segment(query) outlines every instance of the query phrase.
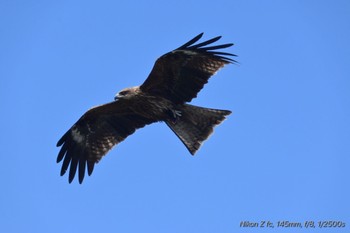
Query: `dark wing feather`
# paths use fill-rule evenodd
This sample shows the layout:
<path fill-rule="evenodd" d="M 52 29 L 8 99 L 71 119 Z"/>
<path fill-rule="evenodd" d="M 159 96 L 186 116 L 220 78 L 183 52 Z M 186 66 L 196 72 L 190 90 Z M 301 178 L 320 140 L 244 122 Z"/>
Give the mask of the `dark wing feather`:
<path fill-rule="evenodd" d="M 69 182 L 71 183 L 78 169 L 79 183 L 83 181 L 85 174 L 86 167 L 89 176 L 93 172 L 94 166 L 112 147 L 124 140 L 128 136 L 135 132 L 135 130 L 153 122 L 152 120 L 143 117 L 134 113 L 121 101 L 116 101 L 111 103 L 110 103 L 93 108 L 86 112 L 62 137 L 58 142 L 57 147 L 62 146 L 57 158 L 57 162 L 63 161 L 61 171 L 61 176 L 65 174 L 69 166 Z"/>
<path fill-rule="evenodd" d="M 208 81 L 208 79 L 226 64 L 235 62 L 236 61 L 227 56 L 237 56 L 233 54 L 215 50 L 226 48 L 232 46 L 233 44 L 227 44 L 205 47 L 206 46 L 219 40 L 221 37 L 219 36 L 209 40 L 196 44 L 195 43 L 202 37 L 203 33 L 202 33 L 178 48 L 160 57 L 156 62 L 150 74 L 143 84 L 140 87 L 143 92 L 147 92 L 153 95 L 158 95 L 166 98 L 176 103 L 180 103 L 189 102 L 196 97 L 198 93 Z"/>

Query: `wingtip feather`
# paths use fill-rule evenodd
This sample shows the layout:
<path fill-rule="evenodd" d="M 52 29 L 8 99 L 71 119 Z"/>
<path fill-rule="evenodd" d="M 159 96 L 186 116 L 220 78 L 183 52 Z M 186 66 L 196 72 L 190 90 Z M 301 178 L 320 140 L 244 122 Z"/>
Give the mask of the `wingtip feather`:
<path fill-rule="evenodd" d="M 78 167 L 79 174 L 79 183 L 82 184 L 85 174 L 86 162 L 87 161 L 83 158 L 81 158 L 79 162 L 79 169 Z"/>
<path fill-rule="evenodd" d="M 67 136 L 70 131 L 69 129 L 58 141 L 56 145 L 56 147 L 60 147 L 66 140 Z"/>
<path fill-rule="evenodd" d="M 230 47 L 234 45 L 233 43 L 229 43 L 220 45 L 217 45 L 205 47 L 206 46 L 216 42 L 220 39 L 222 38 L 222 36 L 218 36 L 200 43 L 196 44 L 195 43 L 202 37 L 204 33 L 201 33 L 183 45 L 173 51 L 180 50 L 185 50 L 196 51 L 213 55 L 214 56 L 226 63 L 237 63 L 237 61 L 225 56 L 237 56 L 237 55 L 230 53 L 222 52 L 216 50 L 227 48 Z"/>
<path fill-rule="evenodd" d="M 92 173 L 94 169 L 94 165 L 95 163 L 91 161 L 87 161 L 88 175 L 90 176 Z"/>
<path fill-rule="evenodd" d="M 202 37 L 204 33 L 203 32 L 199 34 L 193 38 L 189 41 L 184 44 L 175 50 L 177 50 L 187 48 L 189 46 L 190 46 L 195 43 Z"/>
<path fill-rule="evenodd" d="M 209 44 L 215 43 L 217 41 L 222 37 L 220 36 L 216 36 L 218 37 L 215 37 L 206 41 L 200 43 L 189 47 L 187 48 L 191 49 L 198 49 Z"/>
<path fill-rule="evenodd" d="M 65 142 L 61 148 L 56 160 L 57 164 L 58 163 L 63 160 L 65 153 L 66 155 L 67 149 L 67 145 Z"/>

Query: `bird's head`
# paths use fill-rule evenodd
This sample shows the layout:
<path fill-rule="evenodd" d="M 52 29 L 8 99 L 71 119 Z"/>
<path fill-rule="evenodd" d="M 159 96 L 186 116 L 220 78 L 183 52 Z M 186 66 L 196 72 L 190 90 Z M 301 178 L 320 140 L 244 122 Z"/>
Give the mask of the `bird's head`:
<path fill-rule="evenodd" d="M 115 95 L 114 100 L 123 99 L 129 99 L 133 97 L 138 94 L 140 90 L 138 86 L 136 87 L 126 88 L 122 90 L 118 93 Z"/>

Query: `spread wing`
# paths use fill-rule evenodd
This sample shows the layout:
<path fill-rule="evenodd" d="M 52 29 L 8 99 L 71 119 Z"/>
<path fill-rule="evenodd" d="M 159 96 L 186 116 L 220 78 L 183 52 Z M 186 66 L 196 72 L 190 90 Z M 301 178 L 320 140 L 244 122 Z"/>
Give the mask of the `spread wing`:
<path fill-rule="evenodd" d="M 134 133 L 135 130 L 153 122 L 152 120 L 143 117 L 134 113 L 121 101 L 116 101 L 93 108 L 86 112 L 62 137 L 58 142 L 57 147 L 62 146 L 57 158 L 57 162 L 63 161 L 61 172 L 61 176 L 64 175 L 69 166 L 69 183 L 71 183 L 78 168 L 79 179 L 79 183 L 82 183 L 85 173 L 86 167 L 89 176 L 93 172 L 94 166 L 112 147 L 124 140 L 128 136 Z"/>
<path fill-rule="evenodd" d="M 142 91 L 150 93 L 154 95 L 160 95 L 176 103 L 181 103 L 188 102 L 197 96 L 198 93 L 208 81 L 208 79 L 218 71 L 222 67 L 226 64 L 236 62 L 227 56 L 236 56 L 236 55 L 216 50 L 232 46 L 234 44 L 227 44 L 205 47 L 217 41 L 222 37 L 219 36 L 204 42 L 195 44 L 202 36 L 203 32 L 191 40 L 180 47 L 160 57 L 156 62 L 150 74 L 143 84 L 140 87 Z"/>

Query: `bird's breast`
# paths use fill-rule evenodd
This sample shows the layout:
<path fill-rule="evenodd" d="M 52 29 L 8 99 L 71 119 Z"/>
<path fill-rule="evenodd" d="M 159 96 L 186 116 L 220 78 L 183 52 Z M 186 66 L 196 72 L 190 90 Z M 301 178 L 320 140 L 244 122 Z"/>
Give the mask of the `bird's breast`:
<path fill-rule="evenodd" d="M 168 112 L 173 109 L 174 104 L 170 101 L 164 98 L 156 96 L 141 96 L 143 97 L 135 98 L 132 102 L 130 108 L 139 115 L 155 121 L 161 121 L 165 120 L 168 116 Z"/>

